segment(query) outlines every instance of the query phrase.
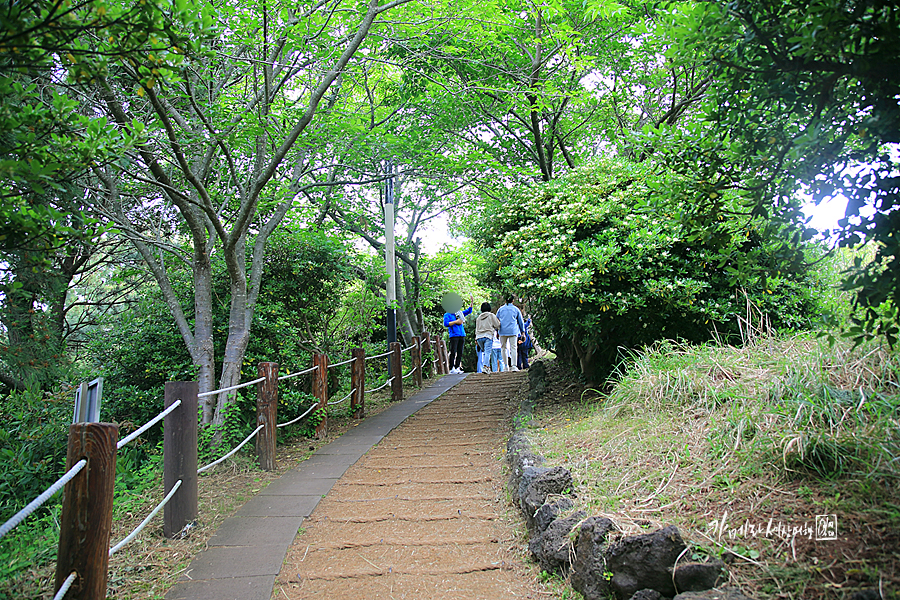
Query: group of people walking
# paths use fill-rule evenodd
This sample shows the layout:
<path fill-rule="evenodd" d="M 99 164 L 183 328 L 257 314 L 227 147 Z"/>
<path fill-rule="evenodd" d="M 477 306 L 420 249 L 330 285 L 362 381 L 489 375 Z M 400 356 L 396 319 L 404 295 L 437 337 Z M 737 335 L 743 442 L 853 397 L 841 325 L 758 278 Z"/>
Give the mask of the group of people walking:
<path fill-rule="evenodd" d="M 493 314 L 491 304 L 487 302 L 481 304 L 481 311 L 475 322 L 475 333 L 478 371 L 485 373 L 509 370 L 516 371 L 529 366 L 527 357 L 532 345 L 529 329 L 530 319 L 524 320 L 520 309 L 513 304 L 515 299 L 512 294 L 505 297 L 506 303 Z M 473 312 L 473 305 L 456 313 L 444 313 L 444 324 L 448 329 L 450 342 L 449 350 L 450 374 L 462 373 L 461 363 L 465 336 L 464 324 L 465 318 Z"/>

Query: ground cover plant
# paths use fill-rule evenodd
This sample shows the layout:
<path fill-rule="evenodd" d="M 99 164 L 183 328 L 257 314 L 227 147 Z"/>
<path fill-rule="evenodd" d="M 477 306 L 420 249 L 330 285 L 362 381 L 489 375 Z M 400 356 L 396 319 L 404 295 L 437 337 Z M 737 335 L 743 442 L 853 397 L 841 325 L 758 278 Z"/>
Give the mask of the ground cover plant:
<path fill-rule="evenodd" d="M 601 390 L 587 387 L 573 380 L 562 363 L 551 363 L 551 390 L 538 404 L 528 433 L 550 466 L 563 465 L 574 473 L 577 507 L 611 518 L 625 532 L 638 533 L 669 524 L 677 525 L 696 556 L 722 557 L 729 565 L 730 582 L 755 598 L 845 598 L 859 589 L 877 589 L 883 598 L 897 598 L 900 581 L 900 466 L 900 356 L 880 346 L 829 345 L 809 334 L 786 337 L 761 336 L 741 347 L 717 345 L 686 346 L 667 341 L 632 356 L 622 368 L 618 381 Z M 816 515 L 835 515 L 837 527 L 835 540 L 817 540 L 826 532 L 816 530 Z"/>

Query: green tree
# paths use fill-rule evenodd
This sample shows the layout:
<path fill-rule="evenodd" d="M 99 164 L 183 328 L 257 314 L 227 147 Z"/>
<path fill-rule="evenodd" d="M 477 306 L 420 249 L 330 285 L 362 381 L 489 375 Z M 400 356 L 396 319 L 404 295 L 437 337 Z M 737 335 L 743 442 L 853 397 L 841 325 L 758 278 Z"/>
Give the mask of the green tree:
<path fill-rule="evenodd" d="M 698 193 L 689 219 L 700 230 L 723 209 L 717 200 L 725 189 L 739 190 L 750 212 L 786 220 L 800 220 L 798 191 L 806 189 L 819 201 L 841 194 L 849 200 L 840 235 L 841 244 L 854 245 L 866 239 L 878 249 L 872 262 L 857 262 L 850 270 L 844 286 L 855 291 L 856 305 L 861 311 L 849 331 L 858 337 L 881 333 L 890 344 L 896 343 L 900 318 L 900 176 L 900 62 L 896 61 L 900 38 L 900 15 L 894 3 L 884 0 L 826 0 L 821 2 L 738 0 L 727 2 L 709 1 L 679 5 L 673 13 L 670 54 L 675 60 L 694 61 L 700 56 L 712 68 L 716 82 L 709 92 L 704 118 L 692 131 L 672 133 L 678 140 L 664 155 L 668 167 L 695 173 Z M 650 143 L 664 147 L 666 142 L 655 136 Z"/>
<path fill-rule="evenodd" d="M 348 69 L 372 29 L 380 27 L 387 12 L 409 0 L 371 1 L 366 4 L 325 5 L 314 2 L 279 9 L 264 6 L 258 13 L 248 13 L 240 2 L 218 6 L 217 17 L 223 24 L 215 40 L 191 56 L 176 74 L 160 69 L 180 47 L 158 52 L 144 48 L 135 52 L 109 77 L 98 79 L 98 94 L 111 122 L 124 131 L 146 130 L 146 138 L 122 164 L 94 170 L 108 191 L 102 205 L 108 219 L 134 244 L 158 283 L 196 367 L 201 392 L 238 383 L 265 266 L 266 242 L 306 188 L 320 185 L 306 176 L 321 167 L 313 160 L 321 132 L 312 121 L 335 108 L 341 96 L 342 74 Z M 217 361 L 213 308 L 213 254 L 222 258 L 229 283 L 229 318 L 223 360 Z M 192 265 L 191 309 L 188 313 L 170 280 L 169 269 L 177 260 Z M 204 422 L 219 424 L 233 394 L 223 393 L 204 404 Z M 190 240 L 186 252 L 179 241 Z"/>
<path fill-rule="evenodd" d="M 486 260 L 482 277 L 492 286 L 518 293 L 534 313 L 536 327 L 562 358 L 572 360 L 587 377 L 596 380 L 609 374 L 623 350 L 635 349 L 665 338 L 699 342 L 718 335 L 725 339 L 739 338 L 741 322 L 746 325 L 748 308 L 775 327 L 798 328 L 808 326 L 818 312 L 811 293 L 814 283 L 802 266 L 793 262 L 794 255 L 781 253 L 783 231 L 760 218 L 749 220 L 739 217 L 724 220 L 719 233 L 724 237 L 707 243 L 692 239 L 678 217 L 689 201 L 672 198 L 673 177 L 657 173 L 650 165 L 608 159 L 578 170 L 548 184 L 517 187 L 503 203 L 487 204 L 469 226 L 470 235 L 481 243 Z"/>
<path fill-rule="evenodd" d="M 308 368 L 311 352 L 345 353 L 345 336 L 338 325 L 347 316 L 341 312 L 341 297 L 352 276 L 353 261 L 344 240 L 320 231 L 290 225 L 275 232 L 271 239 L 253 323 L 254 332 L 241 365 L 243 378 L 256 378 L 256 364 L 261 361 L 278 362 L 283 373 Z M 154 282 L 146 280 L 134 302 L 106 318 L 92 336 L 89 352 L 95 373 L 104 377 L 104 418 L 121 422 L 142 423 L 158 413 L 164 382 L 171 380 L 193 380 L 197 370 L 170 315 L 165 298 Z M 216 340 L 216 355 L 222 358 L 227 338 L 230 284 L 220 259 L 214 259 L 213 295 L 217 298 L 212 317 Z M 191 274 L 183 264 L 169 270 L 174 291 L 183 299 L 182 310 L 189 315 Z"/>
<path fill-rule="evenodd" d="M 89 217 L 82 199 L 91 193 L 84 184 L 85 177 L 47 190 L 45 195 L 52 195 L 56 206 L 71 205 L 73 209 L 70 214 L 52 221 L 53 227 L 39 235 L 30 235 L 21 243 L 0 251 L 0 381 L 9 388 L 21 390 L 31 385 L 47 388 L 66 376 L 72 361 L 72 353 L 82 347 L 88 332 L 106 312 L 115 310 L 128 300 L 136 281 L 128 269 L 135 256 L 124 253 L 121 242 L 103 232 L 97 220 Z"/>
<path fill-rule="evenodd" d="M 30 0 L 6 3 L 0 14 L 0 251 L 53 242 L 55 246 L 63 245 L 62 238 L 78 235 L 77 219 L 74 227 L 69 217 L 77 207 L 65 201 L 64 183 L 87 171 L 91 165 L 121 154 L 134 141 L 127 134 L 107 127 L 105 120 L 97 118 L 80 99 L 86 84 L 108 72 L 110 63 L 141 46 L 161 50 L 170 46 L 192 47 L 204 39 L 195 10 L 182 1 L 171 4 L 152 0 L 132 3 L 101 0 Z"/>

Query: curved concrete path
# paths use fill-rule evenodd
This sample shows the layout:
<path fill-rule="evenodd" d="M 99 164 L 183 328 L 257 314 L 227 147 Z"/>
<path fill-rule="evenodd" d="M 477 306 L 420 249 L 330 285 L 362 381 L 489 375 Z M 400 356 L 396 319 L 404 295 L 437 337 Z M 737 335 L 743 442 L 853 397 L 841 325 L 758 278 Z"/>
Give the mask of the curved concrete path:
<path fill-rule="evenodd" d="M 198 554 L 185 572 L 165 596 L 165 600 L 269 600 L 286 554 L 303 522 L 342 475 L 376 444 L 411 415 L 465 379 L 466 374 L 445 376 L 406 400 L 394 405 L 377 415 L 363 420 L 336 440 L 318 449 L 315 454 L 271 484 L 250 500 L 232 517 L 223 522 L 216 534 L 209 540 L 207 549 Z"/>

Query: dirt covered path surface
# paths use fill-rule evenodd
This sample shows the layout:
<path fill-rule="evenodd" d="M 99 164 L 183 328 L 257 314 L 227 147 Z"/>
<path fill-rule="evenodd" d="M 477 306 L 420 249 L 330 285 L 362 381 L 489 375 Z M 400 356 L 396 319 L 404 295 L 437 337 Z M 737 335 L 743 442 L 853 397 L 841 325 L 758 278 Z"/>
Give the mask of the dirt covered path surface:
<path fill-rule="evenodd" d="M 534 568 L 526 562 L 515 529 L 521 526 L 508 503 L 502 457 L 517 403 L 514 399 L 527 385 L 526 372 L 471 376 L 401 424 L 347 471 L 320 503 L 296 537 L 275 584 L 272 598 L 437 599 L 478 599 L 539 598 Z"/>

